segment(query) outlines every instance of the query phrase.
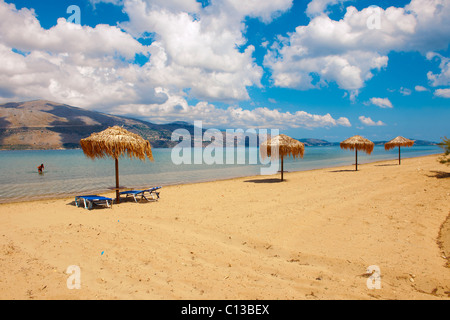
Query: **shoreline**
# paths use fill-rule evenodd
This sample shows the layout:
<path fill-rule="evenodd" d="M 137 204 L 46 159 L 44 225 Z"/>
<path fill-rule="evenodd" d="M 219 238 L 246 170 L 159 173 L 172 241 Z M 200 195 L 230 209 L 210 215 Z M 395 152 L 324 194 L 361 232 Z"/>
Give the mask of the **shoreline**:
<path fill-rule="evenodd" d="M 101 207 L 90 210 L 75 207 L 73 198 L 0 204 L 0 299 L 70 299 L 230 300 L 304 300 L 315 299 L 400 300 L 404 299 L 427 300 L 450 300 L 449 248 L 449 167 L 437 162 L 438 155 L 422 157 L 405 159 L 400 166 L 386 161 L 364 164 L 357 173 L 348 166 L 287 173 L 285 182 L 279 183 L 279 176 L 253 176 L 185 185 L 168 186 L 162 189 L 160 201 L 142 202 L 124 201 L 110 209 Z M 74 265 L 81 268 L 81 290 L 70 290 L 67 286 L 67 268 Z M 377 265 L 381 271 L 381 289 L 370 289 L 367 284 L 367 268 Z"/>
<path fill-rule="evenodd" d="M 62 147 L 58 148 L 38 149 L 31 148 L 27 148 L 23 149 L 19 148 L 14 149 L 6 148 L 0 148 L 0 151 L 42 151 L 65 150 L 81 150 L 81 147 L 71 148 L 67 148 Z M 316 145 L 312 145 L 306 146 L 307 145 L 304 146 L 308 148 L 323 147 L 338 146 L 341 142 L 328 142 L 328 144 Z M 423 141 L 427 143 L 421 144 L 416 145 L 418 146 L 439 146 L 440 142 L 425 140 Z M 385 144 L 389 140 L 383 141 L 385 140 L 381 141 L 374 141 L 375 146 L 381 146 Z M 175 147 L 155 147 L 155 149 L 172 149 Z M 304 139 L 302 139 L 294 139 L 300 141 Z M 412 139 L 412 140 L 417 141 L 417 140 Z"/>
<path fill-rule="evenodd" d="M 65 194 L 59 194 L 61 195 L 53 194 L 28 198 L 12 199 L 0 199 L 0 205 L 4 204 L 22 202 L 29 202 L 43 200 L 53 200 L 62 199 L 70 197 L 74 197 L 82 194 L 76 193 L 69 193 Z M 248 178 L 263 177 L 266 175 L 254 175 L 252 176 L 239 176 L 221 179 L 209 179 L 198 181 L 180 183 L 166 184 L 156 184 L 159 186 L 166 187 L 171 186 L 186 185 L 190 185 L 200 183 L 204 183 L 218 181 L 224 181 L 242 178 Z M 325 169 L 333 168 L 337 168 L 354 167 L 354 164 L 344 165 L 334 165 L 309 169 L 290 171 L 284 171 L 285 173 L 304 172 Z M 81 193 L 84 194 L 92 193 L 96 194 L 101 195 L 111 194 L 111 191 L 104 189 L 93 189 L 93 190 Z M 372 164 L 376 163 L 392 161 L 396 161 L 398 159 L 394 158 L 393 159 L 369 161 L 358 163 L 358 166 L 363 166 L 367 164 Z M 410 156 L 412 157 L 405 156 L 401 159 L 407 159 L 427 157 L 434 157 L 443 154 L 439 153 L 429 155 L 421 156 Z M 149 186 L 135 186 L 130 188 L 138 189 L 144 187 L 151 187 Z"/>

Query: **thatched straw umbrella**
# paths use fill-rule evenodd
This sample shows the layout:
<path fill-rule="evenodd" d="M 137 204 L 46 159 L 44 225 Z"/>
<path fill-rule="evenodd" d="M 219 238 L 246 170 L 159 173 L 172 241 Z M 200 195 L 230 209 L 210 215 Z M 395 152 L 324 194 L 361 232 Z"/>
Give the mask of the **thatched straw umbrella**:
<path fill-rule="evenodd" d="M 86 156 L 92 159 L 98 158 L 111 157 L 115 159 L 116 191 L 116 203 L 120 203 L 119 194 L 119 179 L 118 158 L 126 154 L 130 158 L 136 157 L 144 162 L 147 156 L 153 162 L 153 158 L 151 148 L 149 141 L 145 140 L 140 136 L 118 126 L 110 127 L 103 131 L 98 133 L 93 133 L 87 138 L 79 140 L 81 147 Z"/>
<path fill-rule="evenodd" d="M 401 160 L 400 151 L 401 146 L 409 147 L 413 146 L 415 141 L 407 139 L 401 136 L 399 136 L 394 139 L 390 141 L 385 144 L 385 150 L 389 150 L 393 149 L 398 146 L 399 150 L 399 165 L 401 164 Z"/>
<path fill-rule="evenodd" d="M 304 152 L 304 144 L 299 141 L 289 137 L 283 134 L 282 134 L 269 139 L 260 144 L 260 150 L 262 158 L 270 157 L 273 159 L 281 158 L 281 181 L 283 181 L 283 170 L 284 172 L 283 163 L 283 158 L 287 156 L 293 156 L 293 158 L 303 158 Z"/>
<path fill-rule="evenodd" d="M 355 149 L 355 158 L 356 172 L 358 169 L 358 150 L 364 151 L 365 152 L 370 155 L 372 152 L 374 147 L 374 143 L 369 140 L 362 137 L 358 135 L 352 137 L 347 139 L 340 143 L 340 147 L 343 149 L 347 149 L 351 150 Z"/>

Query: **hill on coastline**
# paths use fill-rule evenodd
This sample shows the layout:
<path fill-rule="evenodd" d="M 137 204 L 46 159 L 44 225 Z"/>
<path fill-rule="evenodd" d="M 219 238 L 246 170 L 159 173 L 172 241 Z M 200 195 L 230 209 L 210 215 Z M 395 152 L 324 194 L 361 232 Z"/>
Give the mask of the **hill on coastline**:
<path fill-rule="evenodd" d="M 183 122 L 170 123 L 161 125 L 129 118 L 111 115 L 44 100 L 37 100 L 28 102 L 8 103 L 0 105 L 0 149 L 45 149 L 78 148 L 80 139 L 87 137 L 92 133 L 101 131 L 110 126 L 118 125 L 138 134 L 150 141 L 153 147 L 171 147 L 179 143 L 170 139 L 173 130 L 183 128 L 193 133 L 194 126 Z"/>
<path fill-rule="evenodd" d="M 194 126 L 185 122 L 179 121 L 167 124 L 159 124 L 88 110 L 46 100 L 35 100 L 26 102 L 12 102 L 0 105 L 0 149 L 49 149 L 78 148 L 80 139 L 87 137 L 92 133 L 101 131 L 111 126 L 117 125 L 140 135 L 145 139 L 149 140 L 152 146 L 158 148 L 173 147 L 180 142 L 171 140 L 172 132 L 177 129 L 184 129 L 194 136 Z M 329 142 L 325 140 L 311 138 L 307 139 L 297 139 L 307 146 L 332 146 L 339 145 L 339 142 Z M 436 143 L 421 140 L 417 140 L 415 145 L 436 145 Z M 378 146 L 388 141 L 373 141 Z M 224 132 L 224 143 L 226 141 Z M 240 138 L 235 137 L 235 141 Z M 204 145 L 209 144 L 205 141 Z"/>

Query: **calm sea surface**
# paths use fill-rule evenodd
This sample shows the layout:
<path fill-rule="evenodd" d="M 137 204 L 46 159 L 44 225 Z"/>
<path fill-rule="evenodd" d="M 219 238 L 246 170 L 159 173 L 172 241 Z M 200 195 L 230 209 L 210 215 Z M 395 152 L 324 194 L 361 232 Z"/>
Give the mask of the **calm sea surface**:
<path fill-rule="evenodd" d="M 36 150 L 14 151 L 0 151 L 0 202 L 37 199 L 57 196 L 76 195 L 107 191 L 115 185 L 115 168 L 113 159 L 100 159 L 92 160 L 87 158 L 79 148 L 72 150 Z M 260 175 L 260 168 L 270 166 L 259 163 L 259 151 L 255 148 L 248 148 L 244 150 L 234 152 L 235 158 L 239 152 L 245 152 L 246 164 L 187 164 L 175 165 L 172 160 L 172 149 L 156 149 L 152 149 L 155 162 L 135 160 L 124 158 L 119 159 L 119 165 L 120 185 L 128 187 L 160 186 L 207 181 L 255 175 Z M 354 161 L 354 152 L 340 149 L 338 145 L 331 147 L 305 147 L 304 158 L 299 160 L 285 159 L 284 164 L 284 171 L 298 171 L 330 167 L 343 166 L 353 167 Z M 358 152 L 358 163 L 364 163 L 382 160 L 396 160 L 398 156 L 398 148 L 386 152 L 383 146 L 376 146 L 371 156 Z M 435 146 L 414 146 L 410 148 L 402 148 L 402 158 L 406 158 L 443 153 L 442 148 Z M 43 162 L 45 166 L 44 174 L 38 174 L 37 168 Z M 249 161 L 249 155 L 256 155 L 257 165 Z M 226 155 L 228 150 L 224 149 L 224 163 L 226 163 Z"/>

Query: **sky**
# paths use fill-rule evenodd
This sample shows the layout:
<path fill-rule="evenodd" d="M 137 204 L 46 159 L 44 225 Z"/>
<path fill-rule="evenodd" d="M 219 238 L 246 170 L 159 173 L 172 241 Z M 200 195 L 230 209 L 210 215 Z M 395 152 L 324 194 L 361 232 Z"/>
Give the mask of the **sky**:
<path fill-rule="evenodd" d="M 340 141 L 357 134 L 372 140 L 389 140 L 400 135 L 408 138 L 438 141 L 450 134 L 450 0 L 375 1 L 355 0 L 59 0 L 0 0 L 0 103 L 45 99 L 78 107 L 158 123 L 202 121 L 204 128 L 231 129 L 275 129 L 294 138 L 316 138 L 331 141 Z"/>

